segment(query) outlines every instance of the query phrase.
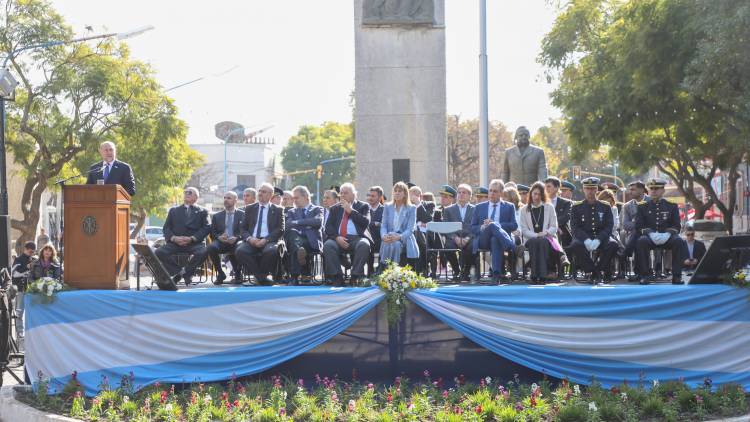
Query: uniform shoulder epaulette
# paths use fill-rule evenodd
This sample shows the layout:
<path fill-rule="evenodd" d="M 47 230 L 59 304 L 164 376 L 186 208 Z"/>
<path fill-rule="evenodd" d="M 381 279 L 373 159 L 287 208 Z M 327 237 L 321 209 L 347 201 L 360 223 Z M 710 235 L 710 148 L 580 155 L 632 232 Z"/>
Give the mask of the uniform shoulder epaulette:
<path fill-rule="evenodd" d="M 638 202 L 637 201 L 637 205 L 643 205 L 647 204 L 647 201 L 643 200 Z"/>
<path fill-rule="evenodd" d="M 578 201 L 572 200 L 571 203 L 572 201 L 572 206 L 574 206 L 582 204 L 585 201 Z"/>

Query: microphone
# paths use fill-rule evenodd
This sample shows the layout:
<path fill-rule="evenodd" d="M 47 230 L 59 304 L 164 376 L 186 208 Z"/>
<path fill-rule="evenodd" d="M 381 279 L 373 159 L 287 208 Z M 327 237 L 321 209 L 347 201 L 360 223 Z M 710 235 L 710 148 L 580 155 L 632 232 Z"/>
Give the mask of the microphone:
<path fill-rule="evenodd" d="M 81 174 L 81 173 L 74 175 L 64 179 L 59 179 L 53 184 L 58 185 L 63 184 L 68 181 L 79 177 L 87 176 L 92 173 L 94 173 L 100 170 L 100 168 L 95 167 L 91 169 Z"/>

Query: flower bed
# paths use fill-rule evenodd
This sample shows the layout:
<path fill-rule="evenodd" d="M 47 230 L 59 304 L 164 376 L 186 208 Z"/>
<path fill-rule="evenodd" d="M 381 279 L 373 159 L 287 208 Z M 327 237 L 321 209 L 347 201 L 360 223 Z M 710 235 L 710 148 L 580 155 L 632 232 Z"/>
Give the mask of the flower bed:
<path fill-rule="evenodd" d="M 396 378 L 391 385 L 376 385 L 366 382 L 349 382 L 316 376 L 313 380 L 293 380 L 275 376 L 269 380 L 249 381 L 234 379 L 226 383 L 193 384 L 178 388 L 173 385 L 155 385 L 136 392 L 129 379 L 122 379 L 120 387 L 110 388 L 107 378 L 102 379 L 101 392 L 94 398 L 83 397 L 74 376 L 62 394 L 54 396 L 46 395 L 46 383 L 41 379 L 37 391 L 20 396 L 21 400 L 41 409 L 85 420 L 178 421 L 240 421 L 333 420 L 488 421 L 631 421 L 654 420 L 676 421 L 699 420 L 747 414 L 747 393 L 737 385 L 712 386 L 709 379 L 700 388 L 690 388 L 679 382 L 644 382 L 635 386 L 626 385 L 605 389 L 594 383 L 589 387 L 582 387 L 563 381 L 554 387 L 547 380 L 531 385 L 519 384 L 518 379 L 502 382 L 488 377 L 477 382 L 467 382 L 462 375 L 451 380 L 432 379 L 426 370 L 423 379 L 413 383 L 404 378 Z"/>

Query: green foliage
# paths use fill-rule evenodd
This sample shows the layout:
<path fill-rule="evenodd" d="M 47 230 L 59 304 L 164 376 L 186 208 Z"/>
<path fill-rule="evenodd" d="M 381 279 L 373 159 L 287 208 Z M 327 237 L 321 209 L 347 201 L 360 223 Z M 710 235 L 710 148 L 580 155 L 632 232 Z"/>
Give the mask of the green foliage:
<path fill-rule="evenodd" d="M 355 146 L 353 134 L 353 125 L 333 122 L 326 122 L 319 126 L 307 125 L 300 127 L 297 134 L 291 137 L 281 153 L 281 162 L 284 169 L 287 173 L 309 170 L 314 170 L 321 161 L 355 155 Z M 320 183 L 322 196 L 322 191 L 332 185 L 338 185 L 354 179 L 354 160 L 347 160 L 324 165 L 322 177 Z M 288 188 L 295 185 L 316 186 L 316 180 L 315 171 L 291 176 L 291 182 Z"/>
<path fill-rule="evenodd" d="M 10 70 L 19 82 L 15 101 L 8 103 L 7 145 L 16 163 L 20 165 L 26 178 L 21 205 L 23 219 L 13 220 L 11 225 L 22 232 L 16 245 L 33 238 L 38 220 L 41 195 L 55 179 L 85 171 L 98 157 L 97 152 L 100 142 L 111 139 L 119 145 L 122 158 L 133 165 L 137 178 L 138 191 L 134 201 L 134 210 L 141 212 L 157 210 L 166 202 L 174 188 L 186 181 L 192 168 L 200 163 L 198 156 L 189 150 L 185 141 L 186 130 L 184 122 L 177 118 L 177 110 L 154 78 L 154 73 L 150 66 L 132 59 L 127 46 L 112 39 L 64 44 L 53 47 L 28 50 L 14 56 L 10 53 L 22 47 L 53 41 L 71 42 L 73 31 L 47 0 L 0 1 L 0 6 L 5 12 L 0 30 L 0 50 L 11 57 L 9 64 Z"/>
<path fill-rule="evenodd" d="M 682 192 L 693 203 L 699 217 L 714 201 L 729 222 L 735 201 L 734 186 L 738 176 L 737 167 L 750 147 L 750 110 L 747 64 L 746 43 L 736 40 L 748 40 L 748 18 L 750 11 L 747 1 L 726 1 L 716 8 L 714 2 L 697 2 L 677 0 L 649 0 L 626 2 L 603 0 L 566 1 L 553 27 L 544 39 L 539 59 L 548 69 L 548 78 L 559 78 L 559 85 L 552 95 L 553 104 L 562 109 L 574 154 L 586 154 L 604 145 L 610 147 L 609 155 L 633 171 L 642 171 L 651 166 L 656 166 L 671 178 Z M 710 184 L 720 168 L 729 178 L 729 199 L 721 202 Z M 694 193 L 694 185 L 700 185 L 709 193 L 711 203 L 705 205 Z M 720 60 L 727 66 L 719 70 L 712 59 Z"/>

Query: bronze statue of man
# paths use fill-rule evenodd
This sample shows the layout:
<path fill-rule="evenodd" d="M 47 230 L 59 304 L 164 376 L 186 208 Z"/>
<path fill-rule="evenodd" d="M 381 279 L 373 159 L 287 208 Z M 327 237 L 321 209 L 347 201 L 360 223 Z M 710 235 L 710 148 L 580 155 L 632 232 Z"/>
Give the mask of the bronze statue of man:
<path fill-rule="evenodd" d="M 530 186 L 537 181 L 543 181 L 547 178 L 548 172 L 544 150 L 536 146 L 530 144 L 530 132 L 525 126 L 521 126 L 516 130 L 514 138 L 516 145 L 505 150 L 504 158 L 501 176 L 505 182 L 510 181 L 525 185 Z"/>

